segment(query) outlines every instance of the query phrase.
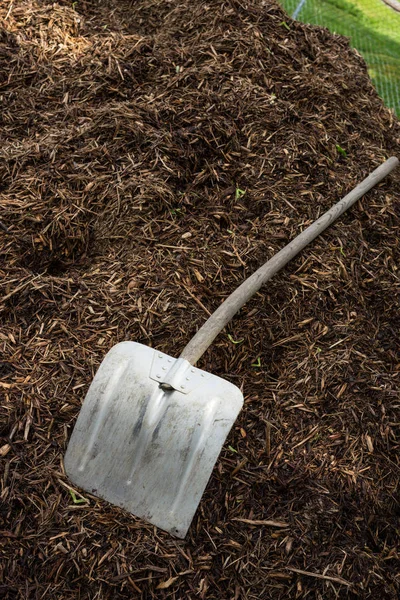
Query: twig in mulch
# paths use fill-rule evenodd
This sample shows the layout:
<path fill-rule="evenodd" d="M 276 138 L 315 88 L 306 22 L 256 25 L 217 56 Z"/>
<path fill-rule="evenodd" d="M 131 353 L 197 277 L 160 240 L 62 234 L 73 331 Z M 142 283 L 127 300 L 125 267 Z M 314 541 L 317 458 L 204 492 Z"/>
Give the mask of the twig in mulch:
<path fill-rule="evenodd" d="M 291 567 L 286 567 L 287 570 L 301 574 L 307 576 L 313 577 L 318 579 L 327 580 L 348 586 L 349 586 L 353 585 L 351 583 L 339 577 L 324 575 L 303 570 Z"/>
<path fill-rule="evenodd" d="M 211 316 L 211 312 L 206 308 L 199 298 L 196 297 L 189 289 L 186 285 L 182 283 L 182 285 L 191 297 L 204 311 L 208 316 Z"/>
<path fill-rule="evenodd" d="M 234 518 L 231 520 L 237 521 L 251 525 L 258 526 L 268 526 L 272 527 L 285 528 L 289 527 L 289 524 L 281 521 L 269 520 L 256 520 L 241 518 Z"/>

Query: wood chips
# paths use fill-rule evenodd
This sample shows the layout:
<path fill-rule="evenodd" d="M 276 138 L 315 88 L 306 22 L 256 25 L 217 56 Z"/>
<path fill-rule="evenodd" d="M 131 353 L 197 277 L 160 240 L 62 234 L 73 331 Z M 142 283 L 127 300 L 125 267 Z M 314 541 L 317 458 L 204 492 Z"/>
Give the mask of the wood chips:
<path fill-rule="evenodd" d="M 399 277 L 400 173 L 396 172 L 376 187 L 247 304 L 198 365 L 243 387 L 246 404 L 223 450 L 186 540 L 181 541 L 71 486 L 62 469 L 65 448 L 90 381 L 108 348 L 121 340 L 135 340 L 176 356 L 207 316 L 245 278 L 389 156 L 400 154 L 400 125 L 373 91 L 364 63 L 343 38 L 293 21 L 273 1 L 251 0 L 100 0 L 4 0 L 0 5 L 0 249 L 0 420 L 1 510 L 0 555 L 3 567 L 0 596 L 7 599 L 85 600 L 135 598 L 231 600 L 364 598 L 397 599 L 400 590 L 398 545 L 399 523 L 400 432 Z"/>

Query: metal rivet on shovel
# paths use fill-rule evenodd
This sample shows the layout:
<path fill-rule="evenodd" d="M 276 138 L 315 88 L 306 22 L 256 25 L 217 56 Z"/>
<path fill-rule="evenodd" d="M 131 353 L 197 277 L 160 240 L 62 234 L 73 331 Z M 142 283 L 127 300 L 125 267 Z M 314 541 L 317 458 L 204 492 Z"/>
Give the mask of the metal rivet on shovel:
<path fill-rule="evenodd" d="M 396 167 L 399 161 L 392 157 L 375 170 L 359 185 L 260 268 L 226 299 L 199 330 L 177 359 L 138 343 L 123 342 L 113 347 L 105 357 L 89 389 L 70 440 L 65 459 L 65 468 L 68 476 L 74 484 L 181 538 L 185 536 L 224 442 L 243 404 L 243 397 L 239 388 L 219 377 L 192 367 L 239 309 L 276 273 L 362 196 Z"/>

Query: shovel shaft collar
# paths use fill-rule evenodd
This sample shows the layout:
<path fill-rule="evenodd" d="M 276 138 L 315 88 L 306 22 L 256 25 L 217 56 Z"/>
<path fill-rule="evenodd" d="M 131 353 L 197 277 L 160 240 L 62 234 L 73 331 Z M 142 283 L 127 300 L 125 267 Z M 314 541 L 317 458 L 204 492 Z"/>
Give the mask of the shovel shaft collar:
<path fill-rule="evenodd" d="M 154 355 L 150 373 L 150 378 L 159 383 L 165 389 L 173 389 L 183 394 L 188 394 L 201 385 L 212 375 L 192 366 L 188 361 L 182 358 L 174 359 L 167 355 L 157 351 Z"/>

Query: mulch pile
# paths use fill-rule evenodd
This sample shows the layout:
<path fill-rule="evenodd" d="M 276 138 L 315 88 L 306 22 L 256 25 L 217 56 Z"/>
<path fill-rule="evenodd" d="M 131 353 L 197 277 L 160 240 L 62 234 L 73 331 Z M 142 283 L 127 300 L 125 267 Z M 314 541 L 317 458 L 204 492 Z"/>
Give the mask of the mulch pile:
<path fill-rule="evenodd" d="M 201 360 L 199 366 L 244 387 L 245 406 L 225 445 L 186 540 L 181 541 L 70 485 L 62 467 L 65 449 L 87 388 L 106 351 L 121 340 L 134 340 L 176 356 L 206 318 L 239 283 L 392 154 L 400 154 L 400 125 L 373 90 L 363 61 L 345 39 L 292 21 L 275 2 L 256 0 L 136 0 L 20 1 L 1 4 L 0 59 L 0 263 L 1 515 L 0 550 L 4 570 L 0 590 L 5 599 L 88 599 L 139 598 L 245 600 L 296 598 L 398 598 L 400 438 L 399 276 L 400 172 L 394 173 L 370 192 L 246 305 Z"/>

